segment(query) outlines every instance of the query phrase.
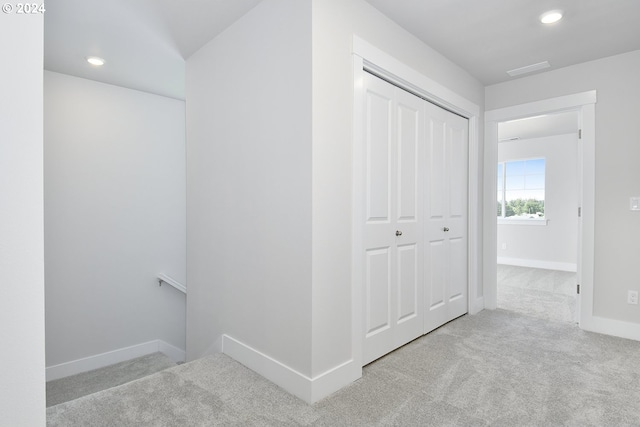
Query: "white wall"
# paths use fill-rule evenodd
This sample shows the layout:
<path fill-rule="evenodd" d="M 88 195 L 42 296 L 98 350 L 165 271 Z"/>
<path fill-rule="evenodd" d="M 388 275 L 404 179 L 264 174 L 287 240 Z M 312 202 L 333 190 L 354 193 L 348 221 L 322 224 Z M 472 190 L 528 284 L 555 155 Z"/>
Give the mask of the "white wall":
<path fill-rule="evenodd" d="M 640 254 L 640 213 L 629 211 L 629 197 L 640 195 L 640 169 L 637 162 L 640 157 L 640 145 L 637 140 L 640 132 L 637 116 L 640 111 L 640 86 L 637 81 L 640 70 L 640 50 L 564 68 L 487 87 L 486 92 L 486 110 L 494 109 L 591 90 L 597 90 L 596 119 L 595 174 L 595 249 L 593 314 L 600 317 L 636 323 L 640 323 L 640 306 L 626 304 L 627 289 L 640 290 L 640 283 L 637 277 L 637 265 Z"/>
<path fill-rule="evenodd" d="M 188 277 L 190 286 L 187 344 L 190 359 L 221 349 L 220 336 L 225 333 L 260 354 L 250 362 L 255 366 L 275 360 L 276 370 L 285 365 L 297 378 L 314 384 L 306 398 L 314 400 L 354 379 L 358 366 L 344 375 L 341 369 L 350 363 L 355 351 L 352 339 L 351 224 L 352 193 L 353 87 L 352 39 L 356 34 L 476 104 L 484 105 L 484 89 L 478 81 L 405 31 L 362 0 L 282 1 L 266 0 L 187 60 Z"/>
<path fill-rule="evenodd" d="M 193 359 L 213 351 L 221 351 L 220 338 L 223 333 L 305 375 L 310 375 L 311 355 L 311 31 L 310 2 L 297 0 L 265 0 L 187 60 L 187 215 L 188 269 L 189 287 L 187 333 L 188 358 Z"/>
<path fill-rule="evenodd" d="M 0 17 L 0 49 L 4 62 L 0 68 L 0 280 L 2 287 L 0 302 L 0 343 L 2 347 L 0 370 L 0 426 L 45 426 L 44 276 L 43 217 L 43 154 L 42 97 L 43 15 L 28 16 L 2 13 Z"/>
<path fill-rule="evenodd" d="M 184 283 L 186 279 L 185 134 L 185 103 L 181 101 L 57 73 L 44 71 L 45 187 L 46 341 L 47 367 L 159 339 L 181 349 L 185 346 L 185 296 L 169 286 L 159 287 L 154 275 L 163 272 Z"/>
<path fill-rule="evenodd" d="M 466 72 L 404 30 L 363 0 L 313 0 L 313 258 L 313 373 L 318 375 L 349 360 L 354 352 L 351 336 L 351 317 L 352 297 L 351 293 L 352 179 L 352 152 L 353 130 L 359 123 L 353 123 L 353 76 L 352 39 L 356 35 L 412 68 L 479 106 L 484 106 L 484 87 Z M 479 187 L 482 181 L 478 176 Z"/>
<path fill-rule="evenodd" d="M 507 224 L 498 224 L 497 242 L 498 246 L 498 261 L 506 257 L 509 264 L 529 266 L 538 266 L 542 268 L 574 268 L 577 261 L 577 240 L 578 224 L 577 215 L 578 199 L 577 134 L 569 134 L 539 138 L 529 139 L 498 143 L 498 161 L 538 158 L 544 157 L 546 161 L 545 180 L 545 217 L 548 221 L 547 226 Z M 506 249 L 501 248 L 506 243 Z"/>

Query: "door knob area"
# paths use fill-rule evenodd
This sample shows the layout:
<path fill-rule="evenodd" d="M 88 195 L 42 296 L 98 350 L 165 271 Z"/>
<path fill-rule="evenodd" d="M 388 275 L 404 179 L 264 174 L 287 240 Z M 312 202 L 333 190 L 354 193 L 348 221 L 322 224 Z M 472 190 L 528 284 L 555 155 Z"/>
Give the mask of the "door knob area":
<path fill-rule="evenodd" d="M 448 232 L 449 230 L 449 228 L 448 227 L 444 227 L 443 230 L 444 232 Z"/>
<path fill-rule="evenodd" d="M 396 232 L 396 236 L 402 236 L 402 231 L 398 230 Z"/>

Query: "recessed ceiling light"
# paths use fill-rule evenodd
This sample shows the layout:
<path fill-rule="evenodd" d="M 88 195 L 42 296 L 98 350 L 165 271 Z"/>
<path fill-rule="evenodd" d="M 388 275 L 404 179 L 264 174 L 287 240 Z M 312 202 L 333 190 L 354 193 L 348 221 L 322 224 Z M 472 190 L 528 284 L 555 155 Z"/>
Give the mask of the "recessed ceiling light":
<path fill-rule="evenodd" d="M 95 66 L 100 66 L 104 65 L 105 61 L 104 59 L 99 57 L 92 56 L 86 58 L 87 62 Z"/>
<path fill-rule="evenodd" d="M 540 21 L 545 24 L 551 24 L 557 22 L 562 19 L 563 15 L 562 11 L 558 10 L 554 10 L 546 12 L 540 16 Z"/>

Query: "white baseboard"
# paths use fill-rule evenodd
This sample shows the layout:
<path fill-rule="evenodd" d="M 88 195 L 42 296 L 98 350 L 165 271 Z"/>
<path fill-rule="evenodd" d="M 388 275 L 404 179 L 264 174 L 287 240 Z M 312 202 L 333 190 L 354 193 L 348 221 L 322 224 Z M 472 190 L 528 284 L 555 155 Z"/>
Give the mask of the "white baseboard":
<path fill-rule="evenodd" d="M 573 263 L 555 262 L 551 261 L 537 260 L 513 258 L 501 257 L 497 257 L 497 264 L 509 265 L 543 269 L 562 271 L 573 272 L 577 272 L 577 264 Z"/>
<path fill-rule="evenodd" d="M 164 354 L 173 360 L 174 362 L 179 363 L 185 362 L 186 358 L 186 353 L 185 351 L 162 340 L 158 340 L 158 351 Z"/>
<path fill-rule="evenodd" d="M 470 305 L 469 310 L 469 314 L 473 315 L 478 313 L 484 309 L 484 297 L 477 297 Z"/>
<path fill-rule="evenodd" d="M 172 359 L 177 363 L 185 361 L 185 351 L 178 348 L 161 340 L 155 340 L 119 349 L 47 367 L 46 370 L 46 381 L 49 381 L 100 368 L 156 352 L 162 352 Z"/>
<path fill-rule="evenodd" d="M 251 347 L 227 335 L 223 335 L 223 353 L 227 355 L 296 396 L 308 403 L 314 403 L 361 377 L 361 372 L 352 359 L 346 362 L 312 378 L 299 372 L 294 369 Z"/>
<path fill-rule="evenodd" d="M 586 331 L 609 335 L 633 340 L 640 341 L 640 324 L 623 321 L 595 316 L 585 319 L 581 319 L 580 328 Z"/>

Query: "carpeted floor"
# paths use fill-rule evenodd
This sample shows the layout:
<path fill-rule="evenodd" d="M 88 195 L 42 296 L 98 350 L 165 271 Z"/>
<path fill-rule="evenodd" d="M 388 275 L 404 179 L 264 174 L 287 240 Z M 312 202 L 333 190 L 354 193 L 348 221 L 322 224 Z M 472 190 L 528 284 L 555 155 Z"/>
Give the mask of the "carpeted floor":
<path fill-rule="evenodd" d="M 497 264 L 497 307 L 503 309 L 545 319 L 576 323 L 576 287 L 577 281 L 575 272 L 568 272 Z"/>
<path fill-rule="evenodd" d="M 637 365 L 640 359 L 640 342 L 585 332 L 568 323 L 547 321 L 502 310 L 485 311 L 476 315 L 462 317 L 366 366 L 362 378 L 314 405 L 308 405 L 224 355 L 220 354 L 175 367 L 125 385 L 48 408 L 48 426 L 301 426 L 484 426 L 609 426 L 640 425 L 640 391 Z"/>
<path fill-rule="evenodd" d="M 103 368 L 47 382 L 46 387 L 46 395 L 47 407 L 73 400 L 109 388 L 121 385 L 134 380 L 148 376 L 176 365 L 174 361 L 162 353 L 157 352 Z"/>

